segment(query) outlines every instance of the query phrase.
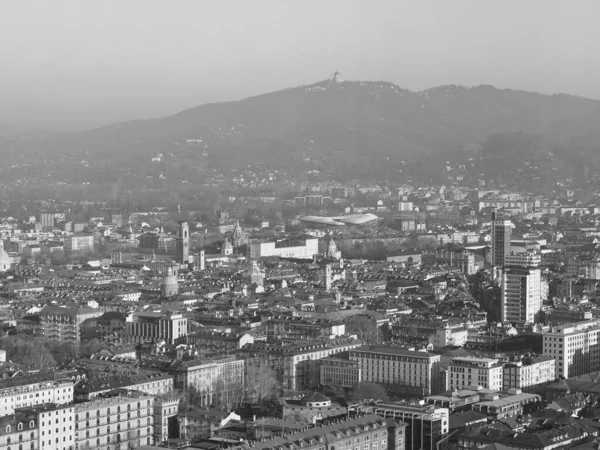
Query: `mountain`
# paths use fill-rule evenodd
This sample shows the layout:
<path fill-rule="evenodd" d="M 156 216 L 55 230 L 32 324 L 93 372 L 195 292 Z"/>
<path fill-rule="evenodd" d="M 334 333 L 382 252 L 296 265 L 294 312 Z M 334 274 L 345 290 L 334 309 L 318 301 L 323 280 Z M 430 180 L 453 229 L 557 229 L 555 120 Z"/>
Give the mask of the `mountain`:
<path fill-rule="evenodd" d="M 202 105 L 165 118 L 120 123 L 93 130 L 36 141 L 4 144 L 5 165 L 35 155 L 44 155 L 45 170 L 62 170 L 64 175 L 86 179 L 129 176 L 151 177 L 166 171 L 169 179 L 190 179 L 209 168 L 225 171 L 255 164 L 274 169 L 287 169 L 297 174 L 316 168 L 342 176 L 393 176 L 407 161 L 426 158 L 439 159 L 467 149 L 478 148 L 494 134 L 521 133 L 536 139 L 536 148 L 529 146 L 526 153 L 516 149 L 510 159 L 517 162 L 525 153 L 567 155 L 575 151 L 593 158 L 600 146 L 600 102 L 570 95 L 549 95 L 495 88 L 485 85 L 470 88 L 451 85 L 413 92 L 387 82 L 323 81 L 312 85 L 293 88 L 232 102 Z M 502 145 L 496 145 L 494 152 L 502 152 Z"/>

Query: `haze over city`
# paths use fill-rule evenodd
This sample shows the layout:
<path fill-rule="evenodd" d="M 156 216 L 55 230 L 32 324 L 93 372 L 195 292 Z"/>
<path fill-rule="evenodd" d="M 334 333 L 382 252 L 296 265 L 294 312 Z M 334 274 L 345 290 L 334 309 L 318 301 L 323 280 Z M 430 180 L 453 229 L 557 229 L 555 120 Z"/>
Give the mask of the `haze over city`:
<path fill-rule="evenodd" d="M 334 0 L 328 1 L 187 1 L 167 2 L 148 0 L 85 2 L 56 0 L 3 3 L 0 18 L 0 45 L 2 80 L 0 87 L 0 124 L 35 128 L 82 129 L 127 120 L 165 116 L 199 104 L 232 100 L 326 79 L 337 68 L 349 80 L 388 80 L 404 88 L 418 90 L 445 84 L 474 86 L 482 84 L 551 94 L 559 92 L 600 99 L 600 88 L 596 82 L 600 68 L 600 32 L 596 24 L 600 5 L 593 1 L 566 2 L 562 1 L 430 1 L 426 2 Z"/>

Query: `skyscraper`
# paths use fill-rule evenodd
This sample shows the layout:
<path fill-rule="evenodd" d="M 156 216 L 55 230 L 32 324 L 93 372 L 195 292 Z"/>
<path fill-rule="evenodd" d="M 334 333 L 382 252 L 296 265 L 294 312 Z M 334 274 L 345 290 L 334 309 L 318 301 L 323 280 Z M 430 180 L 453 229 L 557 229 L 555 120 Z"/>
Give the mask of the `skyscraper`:
<path fill-rule="evenodd" d="M 497 216 L 496 212 L 492 212 L 491 220 L 492 224 L 491 229 L 491 238 L 492 266 L 496 267 L 505 265 L 507 256 L 510 252 L 510 244 L 512 232 L 512 225 L 511 221 Z"/>
<path fill-rule="evenodd" d="M 502 281 L 501 286 L 502 290 L 501 317 L 503 322 L 535 323 L 542 308 L 541 287 L 541 273 L 539 268 L 528 268 L 517 266 L 507 266 L 502 269 Z"/>
<path fill-rule="evenodd" d="M 178 263 L 187 265 L 189 262 L 189 228 L 188 223 L 180 220 L 176 235 L 176 255 Z"/>

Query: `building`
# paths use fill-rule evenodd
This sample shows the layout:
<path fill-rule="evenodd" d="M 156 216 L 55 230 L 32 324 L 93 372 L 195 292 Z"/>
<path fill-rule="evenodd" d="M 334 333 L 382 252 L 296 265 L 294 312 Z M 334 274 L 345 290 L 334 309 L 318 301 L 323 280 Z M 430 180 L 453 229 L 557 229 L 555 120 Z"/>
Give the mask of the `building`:
<path fill-rule="evenodd" d="M 149 312 L 136 312 L 132 313 L 127 317 L 125 327 L 125 341 L 128 343 L 134 343 L 155 342 L 163 340 L 170 344 L 175 344 L 177 340 L 187 335 L 187 319 L 180 314 L 148 311 Z"/>
<path fill-rule="evenodd" d="M 69 408 L 75 411 L 71 419 L 75 432 L 69 431 L 70 436 L 74 437 L 80 449 L 91 448 L 97 449 L 104 448 L 135 448 L 144 445 L 152 445 L 154 441 L 154 398 L 150 396 L 131 394 L 127 396 L 108 397 L 77 404 Z M 54 438 L 54 434 L 49 435 Z"/>
<path fill-rule="evenodd" d="M 66 257 L 78 254 L 84 254 L 93 252 L 95 247 L 94 242 L 94 235 L 74 235 L 65 237 L 64 244 L 64 252 Z"/>
<path fill-rule="evenodd" d="M 7 252 L 4 249 L 4 242 L 1 238 L 0 241 L 0 273 L 6 272 L 6 271 L 10 269 L 12 262 L 11 264 L 11 259 Z"/>
<path fill-rule="evenodd" d="M 346 353 L 346 357 L 336 356 L 327 357 L 321 360 L 320 371 L 320 384 L 323 386 L 338 386 L 344 388 L 352 388 L 363 381 L 362 374 L 361 363 L 357 361 L 350 361 Z"/>
<path fill-rule="evenodd" d="M 379 403 L 375 405 L 359 406 L 350 409 L 360 413 L 374 414 L 406 424 L 406 428 L 404 436 L 405 440 L 404 444 L 406 449 L 438 450 L 442 439 L 448 434 L 449 428 L 449 412 L 447 408 L 440 408 L 420 403 L 397 403 L 391 404 Z"/>
<path fill-rule="evenodd" d="M 39 313 L 41 327 L 44 337 L 64 342 L 77 342 L 81 340 L 82 335 L 80 327 L 86 320 L 99 317 L 104 313 L 101 310 L 87 307 L 73 307 L 51 306 L 46 306 Z"/>
<path fill-rule="evenodd" d="M 53 227 L 55 223 L 55 217 L 54 213 L 40 213 L 39 216 L 39 222 L 42 226 L 43 227 Z"/>
<path fill-rule="evenodd" d="M 432 253 L 426 253 L 421 256 L 421 266 L 448 266 L 458 268 L 466 275 L 471 275 L 476 272 L 475 265 L 475 257 L 473 253 L 467 252 L 461 252 L 443 250 Z"/>
<path fill-rule="evenodd" d="M 179 414 L 178 418 L 180 434 L 180 438 L 193 440 L 208 439 L 218 435 L 218 431 L 232 421 L 240 421 L 241 417 L 233 412 L 226 412 L 210 409 L 212 410 L 195 410 L 185 413 Z"/>
<path fill-rule="evenodd" d="M 405 348 L 378 346 L 364 346 L 349 350 L 349 360 L 359 362 L 362 373 L 362 381 L 377 383 L 385 386 L 399 396 L 426 396 L 443 390 L 440 374 L 440 355 L 431 354 L 425 351 L 417 351 Z"/>
<path fill-rule="evenodd" d="M 502 269 L 501 292 L 501 317 L 503 322 L 514 323 L 532 323 L 539 322 L 542 307 L 541 288 L 541 272 L 539 268 L 528 268 L 516 266 L 507 266 Z"/>
<path fill-rule="evenodd" d="M 192 344 L 200 348 L 223 353 L 230 352 L 238 350 L 247 344 L 254 342 L 254 336 L 247 333 L 230 333 L 225 331 L 203 330 L 202 329 L 186 336 L 185 340 L 187 344 Z"/>
<path fill-rule="evenodd" d="M 154 441 L 157 445 L 168 440 L 169 436 L 169 420 L 177 417 L 179 406 L 179 398 L 176 397 L 167 399 L 158 397 L 154 399 Z"/>
<path fill-rule="evenodd" d="M 503 368 L 503 386 L 502 390 L 507 391 L 510 389 L 519 389 L 525 392 L 531 392 L 547 385 L 555 380 L 556 366 L 556 362 L 554 358 L 548 355 L 528 355 L 518 360 L 506 363 Z"/>
<path fill-rule="evenodd" d="M 252 242 L 248 244 L 248 254 L 251 259 L 255 259 L 275 256 L 283 258 L 306 259 L 312 259 L 314 255 L 319 254 L 318 242 L 318 238 L 307 238 L 303 240 L 289 240 L 273 242 Z"/>
<path fill-rule="evenodd" d="M 512 233 L 512 224 L 510 220 L 506 220 L 498 217 L 496 212 L 492 212 L 491 231 L 491 250 L 492 266 L 504 266 L 506 263 L 506 257 L 510 251 L 510 244 Z"/>
<path fill-rule="evenodd" d="M 180 221 L 177 231 L 176 238 L 176 260 L 179 264 L 183 265 L 187 265 L 190 261 L 189 254 L 189 227 L 188 223 L 184 221 Z"/>
<path fill-rule="evenodd" d="M 525 252 L 511 252 L 507 254 L 505 260 L 505 264 L 509 266 L 518 266 L 530 268 L 539 267 L 541 263 L 541 254 L 537 252 L 531 251 L 527 251 Z"/>
<path fill-rule="evenodd" d="M 255 342 L 244 346 L 239 352 L 240 357 L 246 360 L 246 385 L 250 387 L 256 382 L 255 378 L 261 376 L 263 369 L 273 372 L 279 384 L 284 392 L 312 389 L 316 388 L 320 380 L 319 366 L 322 359 L 338 353 L 345 352 L 363 345 L 362 341 L 350 339 L 334 339 L 330 340 L 322 340 Z"/>
<path fill-rule="evenodd" d="M 29 448 L 23 446 L 20 441 L 14 442 L 15 448 L 26 450 L 30 449 L 59 450 L 71 450 L 77 447 L 77 437 L 74 431 L 74 405 L 69 405 L 48 403 L 42 405 L 32 406 L 21 408 L 15 412 L 15 416 L 27 417 L 31 425 L 32 421 L 38 425 L 37 441 L 34 437 L 35 433 L 29 431 Z"/>
<path fill-rule="evenodd" d="M 18 411 L 20 412 L 0 417 L 0 447 L 2 450 L 10 448 L 11 444 L 17 445 L 21 445 L 23 449 L 27 450 L 39 448 L 39 424 L 37 421 L 37 416 Z"/>
<path fill-rule="evenodd" d="M 42 405 L 46 403 L 65 404 L 70 403 L 74 400 L 73 382 L 69 373 L 65 372 L 54 372 L 50 373 L 39 373 L 34 375 L 22 376 L 17 376 L 0 380 L 0 398 L 4 399 L 0 404 L 0 416 L 12 415 L 16 409 L 26 407 Z"/>
<path fill-rule="evenodd" d="M 205 407 L 214 403 L 227 404 L 229 399 L 234 400 L 234 397 L 242 394 L 244 388 L 245 366 L 244 360 L 231 356 L 223 356 L 225 357 L 210 358 L 185 361 L 178 361 L 173 365 L 169 366 L 168 370 L 174 377 L 174 384 L 176 389 L 186 389 L 193 387 L 201 396 L 200 406 Z"/>
<path fill-rule="evenodd" d="M 449 365 L 447 372 L 447 389 L 451 390 L 464 388 L 470 386 L 481 386 L 487 389 L 497 391 L 502 390 L 503 384 L 503 369 L 502 365 L 497 359 L 468 357 L 455 357 Z"/>
<path fill-rule="evenodd" d="M 556 360 L 555 371 L 555 378 L 563 377 L 568 378 L 588 373 L 600 371 L 600 318 L 591 320 L 552 327 L 543 334 L 543 354 L 552 357 Z"/>
<path fill-rule="evenodd" d="M 89 401 L 107 395 L 116 390 L 120 389 L 143 392 L 144 394 L 157 396 L 169 394 L 173 392 L 173 376 L 165 373 L 149 372 L 150 373 L 133 374 L 128 376 L 122 375 L 108 376 L 104 374 L 84 380 L 77 384 L 74 390 L 74 399 L 79 402 L 82 401 Z"/>
<path fill-rule="evenodd" d="M 325 423 L 319 427 L 304 429 L 300 431 L 289 431 L 284 434 L 280 432 L 276 435 L 268 438 L 241 444 L 230 448 L 232 450 L 263 450 L 276 449 L 299 450 L 329 450 L 357 448 L 361 450 L 396 450 L 415 449 L 420 447 L 410 445 L 407 441 L 406 423 L 395 420 L 387 420 L 381 416 L 373 414 L 368 414 L 346 420 L 342 419 Z M 435 446 L 423 448 L 425 450 L 435 450 Z"/>

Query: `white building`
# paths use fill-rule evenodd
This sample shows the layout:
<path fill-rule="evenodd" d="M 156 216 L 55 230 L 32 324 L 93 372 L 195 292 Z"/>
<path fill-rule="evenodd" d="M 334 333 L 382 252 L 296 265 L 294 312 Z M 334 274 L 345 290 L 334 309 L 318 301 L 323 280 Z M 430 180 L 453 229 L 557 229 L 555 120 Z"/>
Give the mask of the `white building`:
<path fill-rule="evenodd" d="M 600 318 L 553 327 L 549 331 L 544 333 L 543 340 L 543 354 L 556 358 L 556 378 L 561 377 L 568 378 L 588 373 L 600 371 L 600 354 L 598 350 L 600 330 Z"/>
<path fill-rule="evenodd" d="M 505 258 L 507 267 L 508 266 L 537 267 L 539 267 L 541 263 L 541 254 L 536 252 L 528 251 L 526 252 L 510 252 Z"/>
<path fill-rule="evenodd" d="M 502 291 L 501 304 L 501 314 L 503 322 L 516 323 L 535 323 L 542 308 L 541 287 L 541 273 L 539 268 L 528 268 L 517 266 L 508 266 L 502 269 L 502 278 L 501 287 Z"/>
<path fill-rule="evenodd" d="M 425 351 L 418 351 L 396 347 L 374 346 L 366 346 L 350 350 L 349 355 L 349 360 L 359 362 L 363 381 L 377 383 L 392 386 L 400 394 L 430 395 L 441 390 L 440 375 L 440 355 L 432 354 Z"/>
<path fill-rule="evenodd" d="M 448 366 L 447 377 L 447 387 L 449 390 L 460 389 L 470 386 L 481 386 L 487 389 L 498 391 L 502 390 L 503 384 L 503 368 L 501 363 L 497 359 L 468 357 L 454 357 L 452 363 Z"/>
<path fill-rule="evenodd" d="M 308 259 L 312 259 L 314 255 L 319 254 L 318 242 L 318 238 L 308 238 L 301 242 L 282 241 L 280 242 L 252 242 L 248 244 L 249 256 L 251 259 L 255 259 L 265 257 L 275 256 L 283 258 Z"/>
<path fill-rule="evenodd" d="M 65 373 L 64 377 L 61 373 L 41 373 L 36 375 L 8 378 L 0 380 L 0 398 L 4 399 L 0 404 L 0 415 L 3 416 L 13 414 L 16 408 L 30 407 L 48 403 L 57 404 L 67 404 L 73 402 L 74 397 L 73 382 Z"/>
<path fill-rule="evenodd" d="M 65 238 L 64 243 L 64 252 L 66 256 L 69 256 L 76 253 L 81 253 L 81 254 L 93 252 L 94 250 L 94 235 L 73 235 Z"/>

